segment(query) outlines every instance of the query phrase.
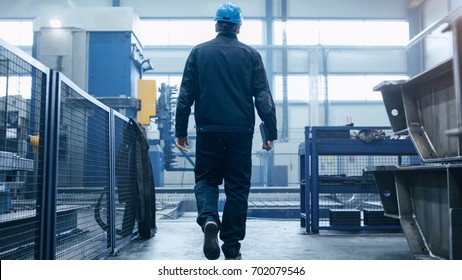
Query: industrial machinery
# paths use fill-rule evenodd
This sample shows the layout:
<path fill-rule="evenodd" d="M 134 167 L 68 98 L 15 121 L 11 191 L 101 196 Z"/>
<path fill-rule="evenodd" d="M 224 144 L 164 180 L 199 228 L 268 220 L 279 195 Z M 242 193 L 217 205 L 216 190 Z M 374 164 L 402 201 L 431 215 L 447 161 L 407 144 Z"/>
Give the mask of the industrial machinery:
<path fill-rule="evenodd" d="M 399 219 L 412 253 L 419 258 L 462 259 L 462 102 L 462 17 L 450 24 L 453 33 L 454 53 L 452 58 L 421 74 L 407 81 L 384 81 L 374 89 L 381 92 L 391 125 L 395 133 L 409 135 L 424 164 L 416 166 L 376 166 L 368 169 L 374 173 L 386 214 L 391 217 Z"/>
<path fill-rule="evenodd" d="M 170 171 L 192 171 L 194 166 L 194 162 L 191 156 L 180 149 L 177 148 L 175 144 L 174 123 L 174 115 L 176 107 L 176 100 L 178 96 L 178 88 L 175 86 L 170 86 L 163 83 L 159 89 L 160 94 L 157 101 L 156 115 L 155 117 L 159 134 L 158 140 L 151 140 L 151 144 L 158 144 L 162 148 L 164 165 L 165 170 Z M 188 167 L 178 167 L 178 157 L 181 157 L 190 164 Z M 190 140 L 194 140 L 194 137 L 190 137 Z"/>
<path fill-rule="evenodd" d="M 78 86 L 98 99 L 108 106 L 115 109 L 128 117 L 135 117 L 140 105 L 138 99 L 138 80 L 142 79 L 143 72 L 152 69 L 151 61 L 143 56 L 138 27 L 140 19 L 135 15 L 133 9 L 128 7 L 95 7 L 91 8 L 78 8 L 66 9 L 56 13 L 43 15 L 34 19 L 34 34 L 33 57 L 52 69 L 60 72 L 67 76 Z"/>

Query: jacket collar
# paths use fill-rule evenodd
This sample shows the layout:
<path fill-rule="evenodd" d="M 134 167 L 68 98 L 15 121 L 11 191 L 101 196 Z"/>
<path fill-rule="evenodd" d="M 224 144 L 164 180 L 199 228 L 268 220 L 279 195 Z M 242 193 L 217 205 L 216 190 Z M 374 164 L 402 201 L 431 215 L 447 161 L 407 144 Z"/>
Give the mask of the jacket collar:
<path fill-rule="evenodd" d="M 217 37 L 219 36 L 223 36 L 233 38 L 237 38 L 237 36 L 234 32 L 228 31 L 220 31 L 217 36 Z"/>

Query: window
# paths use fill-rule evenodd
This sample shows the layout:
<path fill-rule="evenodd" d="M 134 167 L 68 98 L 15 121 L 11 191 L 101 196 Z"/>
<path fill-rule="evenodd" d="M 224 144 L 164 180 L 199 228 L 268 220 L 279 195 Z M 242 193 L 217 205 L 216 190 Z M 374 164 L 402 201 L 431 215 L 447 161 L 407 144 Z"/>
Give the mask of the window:
<path fill-rule="evenodd" d="M 0 38 L 4 40 L 13 45 L 20 46 L 32 46 L 33 42 L 33 26 L 32 21 L 25 21 L 19 20 L 17 21 L 0 21 Z"/>
<path fill-rule="evenodd" d="M 211 39 L 216 36 L 215 27 L 215 22 L 211 20 L 141 20 L 141 39 L 143 45 L 195 45 Z M 259 20 L 246 20 L 241 27 L 240 33 L 238 36 L 239 40 L 247 44 L 254 45 L 259 45 L 263 44 L 263 23 Z"/>
<path fill-rule="evenodd" d="M 32 84 L 32 80 L 30 76 L 14 76 L 4 77 L 0 76 L 0 97 L 3 97 L 7 95 L 11 96 L 14 95 L 21 95 L 25 99 L 30 99 L 31 97 Z"/>
<path fill-rule="evenodd" d="M 319 45 L 319 21 L 293 20 L 285 22 L 275 21 L 274 24 L 274 44 L 278 45 L 282 45 L 284 28 L 285 28 L 286 38 L 286 45 Z"/>
<path fill-rule="evenodd" d="M 309 96 L 309 86 L 310 88 L 309 79 L 309 75 L 288 75 L 287 80 L 287 96 L 288 100 L 295 101 L 308 101 L 310 97 Z M 282 75 L 274 75 L 274 90 L 273 95 L 275 100 L 283 100 L 283 82 Z"/>
<path fill-rule="evenodd" d="M 373 88 L 382 82 L 388 80 L 399 80 L 408 79 L 408 76 L 394 75 L 385 76 L 381 75 L 330 75 L 328 78 L 328 94 L 329 100 L 362 100 L 360 101 L 369 100 L 382 100 L 381 92 L 374 91 Z"/>
<path fill-rule="evenodd" d="M 287 45 L 345 45 L 368 46 L 402 46 L 406 45 L 409 39 L 409 34 L 408 23 L 404 21 L 384 21 L 362 20 L 358 21 L 352 20 L 335 21 L 325 20 L 292 20 L 285 22 L 274 22 L 274 44 L 278 45 L 282 45 L 282 35 L 285 27 L 286 33 L 286 41 Z"/>
<path fill-rule="evenodd" d="M 324 21 L 320 23 L 320 43 L 324 45 L 365 45 L 364 40 L 367 35 L 363 27 L 365 26 L 363 22 L 351 21 L 346 21 L 342 22 L 336 21 Z"/>
<path fill-rule="evenodd" d="M 363 27 L 367 35 L 365 38 L 365 45 L 396 46 L 404 46 L 408 43 L 409 39 L 409 27 L 407 22 L 392 21 L 386 22 L 378 22 L 370 21 L 364 23 Z"/>
<path fill-rule="evenodd" d="M 373 91 L 374 87 L 386 80 L 405 80 L 409 78 L 407 76 L 397 75 L 330 75 L 328 78 L 328 97 L 330 101 L 335 100 L 345 100 L 365 101 L 382 100 L 381 92 Z M 310 97 L 310 78 L 308 75 L 289 75 L 287 81 L 288 101 L 304 101 L 308 102 L 314 97 Z M 276 75 L 274 78 L 274 89 L 273 95 L 275 100 L 283 100 L 283 84 L 282 75 Z M 317 101 L 323 101 L 325 98 L 325 88 L 324 77 L 320 77 L 319 81 L 315 84 L 311 86 L 316 86 L 318 89 Z"/>

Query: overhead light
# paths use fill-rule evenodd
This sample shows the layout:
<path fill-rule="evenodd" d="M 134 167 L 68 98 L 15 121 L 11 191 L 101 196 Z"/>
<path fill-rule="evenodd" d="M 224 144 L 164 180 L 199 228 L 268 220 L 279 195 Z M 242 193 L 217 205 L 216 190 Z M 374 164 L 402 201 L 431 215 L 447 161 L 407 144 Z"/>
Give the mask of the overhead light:
<path fill-rule="evenodd" d="M 51 19 L 50 22 L 50 26 L 53 28 L 60 28 L 62 27 L 61 20 L 57 19 Z"/>

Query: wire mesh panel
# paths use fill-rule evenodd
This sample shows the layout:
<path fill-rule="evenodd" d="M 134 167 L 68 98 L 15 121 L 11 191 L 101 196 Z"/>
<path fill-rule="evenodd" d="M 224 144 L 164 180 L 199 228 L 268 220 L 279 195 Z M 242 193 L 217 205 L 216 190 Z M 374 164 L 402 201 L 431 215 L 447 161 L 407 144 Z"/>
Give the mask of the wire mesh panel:
<path fill-rule="evenodd" d="M 45 118 L 46 97 L 48 93 L 49 69 L 33 60 L 15 48 L 0 40 L 0 225 L 0 259 L 34 259 L 39 257 L 40 219 L 42 196 L 42 179 L 44 142 L 42 137 L 44 128 Z"/>
<path fill-rule="evenodd" d="M 136 160 L 142 154 L 141 149 L 135 154 L 135 147 L 139 138 L 133 122 L 90 96 L 62 74 L 51 70 L 21 51 L 0 40 L 0 259 L 98 259 L 114 251 L 116 247 L 134 236 L 139 229 L 136 222 L 142 196 L 155 201 L 150 195 L 141 196 L 137 187 L 138 171 L 143 171 L 144 165 Z M 146 222 L 149 213 L 145 210 L 143 224 L 150 234 L 151 229 Z M 155 214 L 148 217 L 155 220 Z"/>
<path fill-rule="evenodd" d="M 99 102 L 93 99 L 64 77 L 61 77 L 60 90 L 60 113 L 59 124 L 58 180 L 56 244 L 56 259 L 93 259 L 111 246 L 107 228 L 103 224 L 108 225 L 110 193 L 110 147 L 109 124 L 110 110 Z"/>
<path fill-rule="evenodd" d="M 365 171 L 366 167 L 371 166 L 375 166 L 398 165 L 400 161 L 398 156 L 376 156 L 372 155 L 364 156 L 354 155 L 322 155 L 318 156 L 319 171 L 317 179 L 319 195 L 319 227 L 338 226 L 376 226 L 399 225 L 399 221 L 384 216 L 383 208 L 374 179 L 373 174 Z M 379 147 L 376 153 L 380 153 Z"/>
<path fill-rule="evenodd" d="M 115 113 L 114 127 L 115 141 L 115 213 L 115 226 L 116 240 L 118 241 L 133 234 L 135 229 L 136 223 L 136 169 L 134 149 L 132 144 L 136 141 L 135 134 L 133 127 L 128 120 L 124 117 Z"/>
<path fill-rule="evenodd" d="M 304 164 L 301 178 L 307 178 L 302 186 L 302 201 L 302 226 L 306 227 L 308 231 L 316 232 L 321 229 L 354 230 L 399 229 L 399 221 L 385 216 L 376 184 L 372 173 L 367 171 L 368 166 L 383 166 L 409 164 L 419 164 L 420 160 L 410 139 L 392 136 L 391 128 L 381 127 L 306 127 L 303 155 Z"/>

